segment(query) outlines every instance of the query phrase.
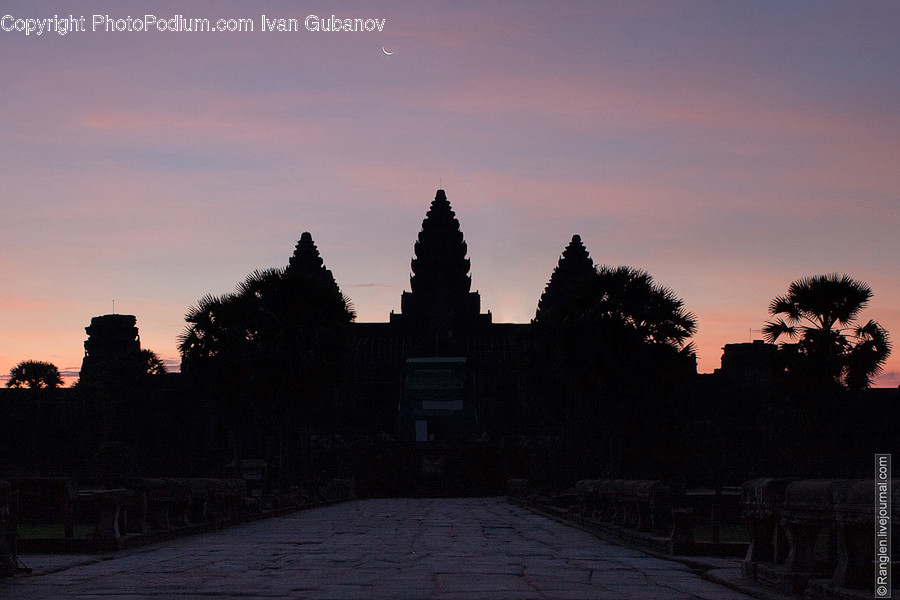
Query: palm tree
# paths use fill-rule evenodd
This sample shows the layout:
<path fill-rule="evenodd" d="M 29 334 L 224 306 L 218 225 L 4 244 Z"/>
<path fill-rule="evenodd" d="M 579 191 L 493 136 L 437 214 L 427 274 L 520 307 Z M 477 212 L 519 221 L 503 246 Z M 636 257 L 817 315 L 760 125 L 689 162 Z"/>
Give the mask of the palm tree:
<path fill-rule="evenodd" d="M 142 366 L 142 373 L 152 376 L 164 375 L 168 372 L 163 361 L 156 353 L 148 349 L 143 349 L 140 351 L 140 355 Z"/>
<path fill-rule="evenodd" d="M 179 338 L 179 350 L 182 356 L 182 372 L 188 373 L 196 369 L 202 369 L 215 359 L 221 359 L 229 350 L 233 350 L 242 336 L 237 330 L 235 317 L 237 300 L 234 295 L 216 296 L 208 294 L 191 307 L 185 316 L 186 326 Z"/>
<path fill-rule="evenodd" d="M 248 335 L 246 330 L 244 304 L 237 294 L 218 296 L 207 294 L 184 315 L 187 324 L 179 339 L 179 348 L 182 358 L 181 371 L 198 386 L 198 400 L 203 399 L 211 413 L 214 424 L 209 433 L 213 435 L 220 431 L 228 436 L 229 444 L 235 455 L 235 460 L 240 461 L 244 450 L 244 433 L 255 427 L 252 402 L 246 392 L 251 371 Z"/>
<path fill-rule="evenodd" d="M 214 407 L 228 430 L 238 461 L 243 447 L 269 456 L 280 455 L 283 476 L 286 463 L 297 454 L 292 442 L 302 437 L 308 442 L 312 425 L 321 422 L 325 413 L 325 396 L 338 383 L 349 347 L 349 331 L 347 326 L 354 317 L 353 309 L 324 265 L 309 234 L 304 232 L 288 267 L 254 271 L 239 284 L 234 293 L 220 297 L 207 295 L 186 314 L 187 326 L 180 339 L 183 372 L 195 375 L 208 390 Z"/>
<path fill-rule="evenodd" d="M 25 386 L 31 389 L 56 388 L 64 384 L 57 367 L 51 363 L 40 361 L 22 361 L 11 369 L 9 378 L 6 385 L 9 387 L 19 388 Z"/>
<path fill-rule="evenodd" d="M 631 330 L 637 340 L 644 344 L 665 346 L 686 354 L 693 354 L 693 344 L 685 342 L 696 332 L 696 321 L 693 315 L 684 309 L 684 302 L 670 289 L 656 284 L 647 272 L 625 266 L 617 267 L 603 266 L 598 269 L 598 289 L 600 293 L 598 305 L 606 317 Z"/>
<path fill-rule="evenodd" d="M 541 301 L 535 322 L 539 336 L 547 338 L 557 357 L 555 368 L 570 371 L 576 380 L 622 381 L 632 376 L 639 378 L 650 370 L 663 356 L 678 357 L 689 362 L 694 360 L 694 345 L 688 341 L 697 329 L 694 315 L 684 309 L 683 301 L 669 289 L 655 283 L 652 277 L 644 271 L 625 266 L 619 267 L 601 266 L 571 281 L 564 287 L 555 287 L 552 279 L 545 294 Z"/>
<path fill-rule="evenodd" d="M 236 293 L 244 301 L 247 339 L 250 345 L 251 395 L 257 398 L 256 406 L 265 407 L 262 427 L 270 455 L 274 452 L 281 456 L 281 478 L 290 478 L 290 466 L 297 467 L 296 457 L 302 453 L 304 460 L 309 456 L 308 448 L 299 454 L 296 441 L 308 446 L 312 428 L 324 425 L 327 412 L 326 396 L 340 378 L 349 346 L 348 325 L 353 318 L 353 311 L 328 272 L 321 269 L 304 269 L 295 262 L 293 267 L 286 269 L 272 269 L 251 273 L 239 286 Z"/>
<path fill-rule="evenodd" d="M 869 286 L 846 275 L 828 274 L 799 279 L 790 285 L 787 295 L 775 297 L 770 304 L 769 313 L 778 318 L 766 323 L 763 330 L 766 340 L 772 344 L 785 337 L 796 343 L 782 343 L 782 350 L 790 357 L 788 369 L 794 374 L 809 381 L 816 380 L 853 390 L 862 389 L 869 386 L 873 377 L 880 373 L 891 350 L 888 332 L 873 320 L 860 325 L 857 319 L 874 294 Z"/>
<path fill-rule="evenodd" d="M 671 290 L 657 284 L 647 272 L 629 267 L 595 267 L 579 237 L 575 236 L 560 259 L 540 301 L 534 321 L 535 343 L 535 389 L 543 389 L 544 399 L 533 408 L 543 426 L 556 432 L 574 452 L 589 456 L 584 467 L 605 465 L 611 474 L 617 471 L 624 454 L 637 455 L 631 429 L 656 435 L 658 441 L 671 430 L 674 417 L 678 412 L 678 389 L 695 370 L 694 346 L 688 341 L 696 330 L 696 320 Z M 649 418 L 668 423 L 665 427 L 648 424 Z"/>
<path fill-rule="evenodd" d="M 40 476 L 40 462 L 38 448 L 43 445 L 38 443 L 38 434 L 44 435 L 41 423 L 46 417 L 42 400 L 45 392 L 40 390 L 54 390 L 64 383 L 58 369 L 54 364 L 47 362 L 30 360 L 21 362 L 11 369 L 7 385 L 11 388 L 19 388 L 27 386 L 31 401 L 31 417 L 29 443 L 32 475 Z"/>

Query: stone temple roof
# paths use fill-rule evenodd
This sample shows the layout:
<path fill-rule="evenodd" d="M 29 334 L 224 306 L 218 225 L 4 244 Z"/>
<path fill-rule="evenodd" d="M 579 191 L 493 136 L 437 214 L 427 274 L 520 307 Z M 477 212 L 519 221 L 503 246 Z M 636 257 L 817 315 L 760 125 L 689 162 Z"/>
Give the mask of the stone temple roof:
<path fill-rule="evenodd" d="M 422 224 L 422 229 L 415 244 L 415 257 L 411 262 L 412 274 L 410 280 L 412 292 L 417 294 L 432 295 L 437 294 L 446 295 L 467 294 L 471 289 L 470 260 L 466 258 L 467 248 L 459 224 L 443 189 L 439 189 Z"/>

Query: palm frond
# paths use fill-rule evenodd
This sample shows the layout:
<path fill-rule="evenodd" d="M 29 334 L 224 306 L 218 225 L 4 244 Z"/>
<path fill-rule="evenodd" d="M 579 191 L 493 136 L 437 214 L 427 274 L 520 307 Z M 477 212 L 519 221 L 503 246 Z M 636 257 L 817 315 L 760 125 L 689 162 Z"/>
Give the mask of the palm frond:
<path fill-rule="evenodd" d="M 800 321 L 802 316 L 802 312 L 794 299 L 789 296 L 778 296 L 771 301 L 769 308 L 769 313 L 774 316 L 777 315 L 784 315 L 787 319 L 789 323 L 796 323 Z"/>
<path fill-rule="evenodd" d="M 776 343 L 780 337 L 785 336 L 792 340 L 797 339 L 799 332 L 799 328 L 789 324 L 780 318 L 766 323 L 762 330 L 764 338 L 768 343 Z"/>

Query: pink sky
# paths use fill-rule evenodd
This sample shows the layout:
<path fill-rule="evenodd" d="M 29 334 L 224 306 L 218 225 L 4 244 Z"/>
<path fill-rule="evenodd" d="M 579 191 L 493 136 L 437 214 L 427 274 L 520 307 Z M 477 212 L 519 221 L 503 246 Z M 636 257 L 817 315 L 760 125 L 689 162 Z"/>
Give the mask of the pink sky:
<path fill-rule="evenodd" d="M 597 263 L 643 268 L 682 298 L 698 320 L 699 370 L 718 368 L 722 346 L 758 337 L 772 299 L 800 277 L 837 271 L 867 282 L 876 293 L 864 318 L 874 318 L 900 340 L 900 235 L 900 39 L 900 6 L 892 3 L 552 2 L 330 2 L 319 5 L 283 1 L 135 2 L 68 2 L 6 1 L 0 12 L 16 19 L 99 14 L 254 19 L 254 33 L 73 32 L 65 36 L 0 31 L 0 170 L 2 213 L 0 241 L 0 374 L 25 359 L 52 361 L 67 373 L 78 373 L 90 317 L 115 311 L 136 315 L 143 345 L 175 364 L 184 312 L 205 293 L 227 293 L 252 270 L 285 265 L 301 232 L 308 230 L 362 321 L 385 321 L 408 286 L 409 262 L 422 219 L 439 184 L 445 188 L 467 238 L 474 286 L 496 321 L 528 322 L 563 247 L 578 232 Z M 386 19 L 382 33 L 262 33 L 260 15 L 303 19 L 308 15 Z M 900 351 L 877 384 L 900 385 Z"/>

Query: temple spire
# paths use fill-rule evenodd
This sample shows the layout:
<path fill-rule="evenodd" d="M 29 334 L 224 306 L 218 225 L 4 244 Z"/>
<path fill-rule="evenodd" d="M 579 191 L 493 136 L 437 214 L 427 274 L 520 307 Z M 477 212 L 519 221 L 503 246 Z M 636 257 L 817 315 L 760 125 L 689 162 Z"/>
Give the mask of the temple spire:
<path fill-rule="evenodd" d="M 326 268 L 317 248 L 309 232 L 303 232 L 300 239 L 297 243 L 293 254 L 289 260 L 289 264 L 286 269 L 286 273 L 298 275 L 318 277 L 327 282 L 331 283 L 335 283 L 332 273 Z"/>
<path fill-rule="evenodd" d="M 476 292 L 471 292 L 470 261 L 466 256 L 467 248 L 459 223 L 443 189 L 438 189 L 424 220 L 415 245 L 415 256 L 411 261 L 412 274 L 410 278 L 411 292 L 403 292 L 401 299 L 401 317 L 392 317 L 393 322 L 402 322 L 419 331 L 434 331 L 445 337 L 452 336 L 452 330 L 466 329 L 490 323 L 490 314 L 480 315 L 480 295 Z"/>
<path fill-rule="evenodd" d="M 436 195 L 424 220 L 415 247 L 415 257 L 411 262 L 412 274 L 410 280 L 412 292 L 419 294 L 467 294 L 471 287 L 471 279 L 469 275 L 470 261 L 466 256 L 467 248 L 459 224 L 443 189 L 438 189 Z"/>
<path fill-rule="evenodd" d="M 576 234 L 572 237 L 571 241 L 564 250 L 552 274 L 538 305 L 536 318 L 540 318 L 541 313 L 546 311 L 559 304 L 560 300 L 566 296 L 573 286 L 584 278 L 596 273 L 595 265 L 582 241 L 580 236 Z"/>

